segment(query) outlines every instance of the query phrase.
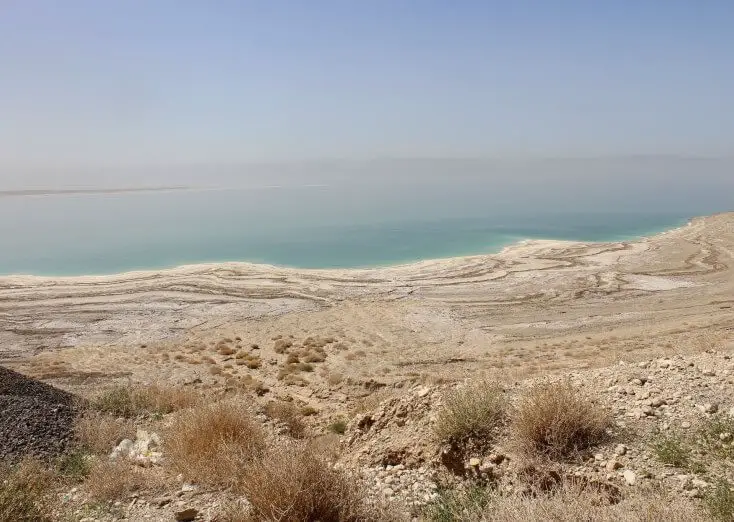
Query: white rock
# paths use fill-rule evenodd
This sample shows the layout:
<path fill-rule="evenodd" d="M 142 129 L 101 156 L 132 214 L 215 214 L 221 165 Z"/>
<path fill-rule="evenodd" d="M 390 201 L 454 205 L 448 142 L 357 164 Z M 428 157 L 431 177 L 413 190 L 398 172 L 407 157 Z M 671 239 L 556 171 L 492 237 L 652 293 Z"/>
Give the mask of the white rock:
<path fill-rule="evenodd" d="M 622 456 L 626 454 L 627 452 L 627 446 L 623 444 L 618 444 L 615 448 L 614 454 L 618 456 Z"/>
<path fill-rule="evenodd" d="M 631 486 L 635 485 L 637 478 L 636 474 L 631 470 L 625 470 L 623 474 L 623 477 L 627 485 Z"/>
<path fill-rule="evenodd" d="M 115 460 L 121 457 L 125 458 L 129 458 L 132 454 L 134 455 L 133 451 L 135 444 L 132 440 L 128 439 L 124 439 L 116 446 L 110 455 L 111 460 Z"/>

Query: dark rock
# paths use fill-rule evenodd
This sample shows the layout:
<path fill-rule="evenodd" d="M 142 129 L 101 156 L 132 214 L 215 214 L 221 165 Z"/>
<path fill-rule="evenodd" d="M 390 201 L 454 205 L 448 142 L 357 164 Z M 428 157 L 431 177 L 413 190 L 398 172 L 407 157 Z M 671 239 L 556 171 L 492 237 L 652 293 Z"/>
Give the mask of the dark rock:
<path fill-rule="evenodd" d="M 79 401 L 74 395 L 0 366 L 0 460 L 16 461 L 25 456 L 33 456 L 45 459 L 52 459 L 63 453 L 73 441 L 73 427 L 78 411 Z"/>
<path fill-rule="evenodd" d="M 175 512 L 175 520 L 178 522 L 189 522 L 195 520 L 198 514 L 197 510 L 193 508 L 188 508 L 181 511 Z"/>

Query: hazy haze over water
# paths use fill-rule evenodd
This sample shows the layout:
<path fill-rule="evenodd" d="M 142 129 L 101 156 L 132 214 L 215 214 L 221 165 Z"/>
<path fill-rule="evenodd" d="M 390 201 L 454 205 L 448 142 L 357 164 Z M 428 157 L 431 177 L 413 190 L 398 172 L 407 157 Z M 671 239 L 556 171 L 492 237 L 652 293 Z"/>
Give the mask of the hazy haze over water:
<path fill-rule="evenodd" d="M 191 190 L 136 193 L 0 197 L 0 273 L 67 275 L 111 273 L 135 269 L 162 268 L 191 263 L 240 260 L 301 267 L 349 267 L 382 265 L 423 259 L 498 251 L 503 246 L 526 237 L 583 240 L 615 240 L 652 233 L 684 223 L 691 216 L 734 209 L 734 161 L 723 159 L 641 157 L 608 159 L 502 160 L 436 159 L 414 160 L 338 161 L 217 167 L 178 167 L 119 170 L 77 172 L 58 183 L 38 173 L 23 184 L 7 183 L 2 189 L 130 188 L 185 185 Z"/>

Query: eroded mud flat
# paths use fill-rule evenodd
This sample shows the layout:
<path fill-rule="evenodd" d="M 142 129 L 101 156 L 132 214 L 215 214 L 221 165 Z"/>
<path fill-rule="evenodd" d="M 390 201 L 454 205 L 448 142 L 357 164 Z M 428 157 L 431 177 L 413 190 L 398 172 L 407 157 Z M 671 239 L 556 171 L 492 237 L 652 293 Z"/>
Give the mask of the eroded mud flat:
<path fill-rule="evenodd" d="M 640 357 L 671 351 L 684 352 L 731 340 L 734 324 L 734 212 L 693 219 L 687 226 L 637 241 L 612 243 L 527 241 L 508 248 L 498 254 L 434 260 L 385 268 L 357 270 L 300 270 L 242 263 L 187 266 L 158 272 L 136 272 L 110 276 L 51 278 L 21 276 L 0 278 L 0 357 L 6 364 L 25 365 L 33 355 L 59 358 L 81 375 L 145 374 L 161 371 L 148 364 L 161 352 L 172 356 L 191 340 L 213 342 L 232 333 L 251 344 L 270 345 L 273 337 L 321 335 L 337 339 L 352 347 L 333 361 L 329 369 L 357 377 L 381 375 L 387 380 L 402 379 L 405 375 L 441 373 L 443 379 L 476 371 L 510 370 L 523 374 L 557 368 L 604 364 L 620 358 Z M 201 369 L 177 363 L 169 372 L 185 378 Z"/>

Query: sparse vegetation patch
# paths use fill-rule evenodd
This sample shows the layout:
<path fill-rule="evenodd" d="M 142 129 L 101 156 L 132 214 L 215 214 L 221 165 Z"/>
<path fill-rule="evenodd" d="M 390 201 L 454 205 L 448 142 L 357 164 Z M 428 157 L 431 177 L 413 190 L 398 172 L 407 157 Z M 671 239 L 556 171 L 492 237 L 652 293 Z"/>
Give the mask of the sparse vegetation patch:
<path fill-rule="evenodd" d="M 599 405 L 594 403 L 585 395 L 580 393 L 568 382 L 536 384 L 520 396 L 513 416 L 512 425 L 513 437 L 520 449 L 528 455 L 555 458 L 569 457 L 577 452 L 591 447 L 607 439 L 612 423 L 611 415 Z"/>

